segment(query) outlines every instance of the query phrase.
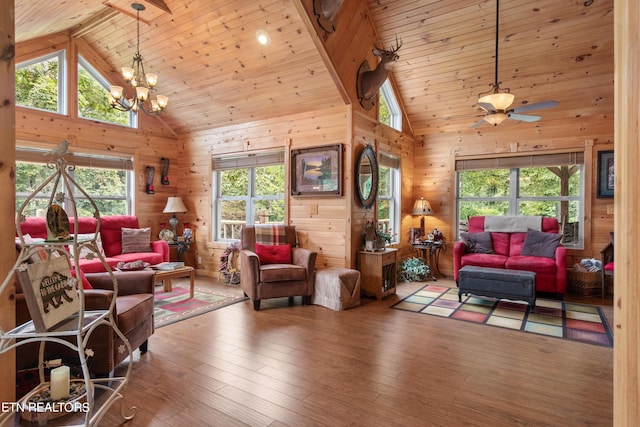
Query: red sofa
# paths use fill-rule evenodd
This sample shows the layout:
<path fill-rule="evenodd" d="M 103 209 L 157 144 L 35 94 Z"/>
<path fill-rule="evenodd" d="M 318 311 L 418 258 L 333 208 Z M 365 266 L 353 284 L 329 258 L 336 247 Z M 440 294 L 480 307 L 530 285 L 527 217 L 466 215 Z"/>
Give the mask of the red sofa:
<path fill-rule="evenodd" d="M 113 270 L 119 262 L 128 262 L 141 260 L 152 265 L 169 261 L 169 246 L 165 240 L 150 241 L 151 252 L 122 253 L 122 228 L 140 228 L 137 217 L 129 215 L 101 216 L 100 236 L 101 244 L 104 250 L 105 261 Z M 20 225 L 23 235 L 27 234 L 34 238 L 47 238 L 46 217 L 28 217 Z M 104 272 L 105 268 L 97 257 L 92 259 L 83 258 L 79 260 L 80 269 L 85 273 L 93 273 Z M 92 217 L 78 217 L 78 234 L 94 233 L 97 225 L 97 220 Z M 74 234 L 75 227 L 74 218 L 70 217 L 70 231 Z"/>
<path fill-rule="evenodd" d="M 454 243 L 454 279 L 458 282 L 459 270 L 466 265 L 529 271 L 536 272 L 536 292 L 554 293 L 562 297 L 566 290 L 566 248 L 559 244 L 555 249 L 555 258 L 536 256 L 525 256 L 521 254 L 527 232 L 510 232 L 490 231 L 494 253 L 468 253 L 467 248 L 464 241 L 458 241 Z M 469 217 L 469 233 L 480 233 L 485 231 L 485 217 L 481 216 Z M 559 224 L 555 218 L 541 218 L 541 232 L 559 234 Z"/>

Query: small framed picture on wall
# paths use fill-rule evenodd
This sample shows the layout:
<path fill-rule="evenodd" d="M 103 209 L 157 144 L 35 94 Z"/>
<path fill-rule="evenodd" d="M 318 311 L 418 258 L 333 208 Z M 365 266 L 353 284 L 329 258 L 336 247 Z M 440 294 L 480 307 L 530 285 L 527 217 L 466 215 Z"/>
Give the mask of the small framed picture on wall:
<path fill-rule="evenodd" d="M 597 186 L 597 198 L 614 198 L 614 185 L 615 181 L 614 170 L 614 150 L 598 152 L 597 175 L 598 179 Z"/>

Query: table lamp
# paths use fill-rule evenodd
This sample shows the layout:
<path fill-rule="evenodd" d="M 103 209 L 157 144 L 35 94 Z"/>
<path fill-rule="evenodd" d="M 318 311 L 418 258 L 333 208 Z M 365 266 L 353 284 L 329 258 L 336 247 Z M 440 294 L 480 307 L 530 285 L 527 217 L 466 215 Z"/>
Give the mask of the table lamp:
<path fill-rule="evenodd" d="M 175 213 L 183 213 L 188 212 L 181 198 L 176 196 L 174 197 L 168 197 L 167 203 L 162 213 L 171 213 L 174 215 L 169 219 L 169 223 L 173 229 L 174 237 L 174 241 L 177 241 L 177 231 L 178 220 Z"/>
<path fill-rule="evenodd" d="M 432 215 L 433 211 L 429 202 L 423 198 L 419 198 L 421 199 L 416 200 L 413 207 L 412 211 L 412 215 L 421 215 L 420 225 L 421 235 L 424 236 L 425 234 L 425 220 L 424 215 Z"/>

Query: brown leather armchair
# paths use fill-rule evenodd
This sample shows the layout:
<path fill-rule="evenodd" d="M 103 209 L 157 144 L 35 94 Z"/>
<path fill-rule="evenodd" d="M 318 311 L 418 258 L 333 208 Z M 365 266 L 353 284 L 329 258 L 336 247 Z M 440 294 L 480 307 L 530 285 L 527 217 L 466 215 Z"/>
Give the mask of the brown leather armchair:
<path fill-rule="evenodd" d="M 118 285 L 118 294 L 114 308 L 116 322 L 120 330 L 129 341 L 132 349 L 140 348 L 141 353 L 147 352 L 147 341 L 154 331 L 154 271 L 139 271 L 125 272 L 115 271 Z M 101 325 L 91 334 L 87 347 L 93 351 L 94 355 L 88 359 L 90 373 L 101 378 L 110 375 L 115 367 L 128 356 L 127 352 L 118 352 L 122 342 L 109 326 Z M 84 274 L 94 289 L 85 290 L 85 310 L 99 310 L 108 308 L 113 297 L 113 285 L 111 277 L 108 273 Z M 38 342 L 17 346 L 16 363 L 18 370 L 37 367 Z M 54 343 L 47 343 L 45 355 L 46 360 L 63 357 L 63 361 L 75 361 L 78 355 L 65 346 Z M 21 289 L 16 290 L 16 324 L 21 324 L 31 319 Z"/>
<path fill-rule="evenodd" d="M 240 259 L 240 284 L 243 291 L 253 302 L 254 310 L 260 310 L 260 300 L 273 298 L 288 297 L 291 304 L 294 296 L 302 296 L 304 305 L 310 304 L 314 292 L 315 274 L 315 262 L 317 253 L 307 249 L 297 247 L 296 231 L 294 226 L 284 226 L 284 235 L 283 244 L 291 245 L 291 264 L 261 264 L 256 251 L 256 226 L 248 226 L 242 228 Z"/>

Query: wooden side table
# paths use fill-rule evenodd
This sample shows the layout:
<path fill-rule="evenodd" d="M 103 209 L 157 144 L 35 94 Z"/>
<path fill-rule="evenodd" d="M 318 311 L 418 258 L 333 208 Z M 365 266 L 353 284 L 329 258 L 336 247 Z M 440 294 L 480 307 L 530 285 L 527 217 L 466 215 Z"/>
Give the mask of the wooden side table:
<path fill-rule="evenodd" d="M 358 269 L 361 274 L 361 291 L 366 294 L 375 297 L 379 302 L 388 295 L 396 293 L 397 275 L 397 249 L 392 248 L 388 248 L 383 251 L 370 252 L 368 251 L 358 251 Z"/>
<path fill-rule="evenodd" d="M 447 277 L 440 272 L 438 263 L 440 253 L 446 251 L 446 244 L 442 241 L 423 241 L 421 242 L 416 242 L 412 244 L 414 250 L 418 251 L 430 269 L 430 277 L 433 281 L 437 281 L 434 271 L 436 271 L 441 277 Z"/>
<path fill-rule="evenodd" d="M 169 250 L 170 262 L 184 262 L 186 266 L 189 266 L 195 268 L 197 266 L 195 258 L 194 242 L 175 242 L 177 243 L 169 242 Z"/>

